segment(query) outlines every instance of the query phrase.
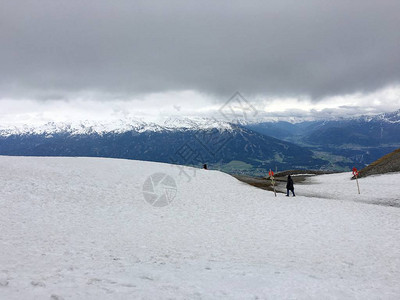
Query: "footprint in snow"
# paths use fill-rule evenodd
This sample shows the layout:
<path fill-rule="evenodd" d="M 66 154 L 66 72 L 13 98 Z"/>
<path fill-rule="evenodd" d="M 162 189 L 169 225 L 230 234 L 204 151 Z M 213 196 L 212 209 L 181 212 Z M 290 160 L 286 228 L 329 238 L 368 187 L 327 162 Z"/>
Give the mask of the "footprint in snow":
<path fill-rule="evenodd" d="M 9 282 L 9 281 L 5 279 L 1 279 L 0 282 L 0 287 L 4 287 L 8 286 Z"/>
<path fill-rule="evenodd" d="M 149 276 L 144 275 L 139 277 L 142 279 L 147 280 L 154 281 L 154 279 Z"/>
<path fill-rule="evenodd" d="M 45 287 L 46 286 L 45 283 L 38 281 L 31 281 L 31 285 L 34 286 Z"/>

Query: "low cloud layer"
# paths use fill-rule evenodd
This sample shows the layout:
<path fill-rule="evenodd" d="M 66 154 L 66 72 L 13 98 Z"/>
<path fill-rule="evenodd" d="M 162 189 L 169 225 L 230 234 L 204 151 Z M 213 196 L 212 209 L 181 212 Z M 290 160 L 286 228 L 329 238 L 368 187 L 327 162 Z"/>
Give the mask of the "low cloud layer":
<path fill-rule="evenodd" d="M 238 118 L 249 121 L 261 121 L 282 120 L 296 122 L 304 120 L 320 119 L 324 120 L 353 117 L 361 115 L 372 115 L 384 112 L 392 112 L 400 108 L 400 87 L 386 88 L 373 93 L 365 94 L 360 93 L 341 96 L 328 97 L 318 103 L 309 99 L 261 97 L 257 98 L 244 97 L 241 103 L 237 102 L 235 96 L 223 103 L 219 103 L 213 97 L 193 91 L 169 92 L 149 94 L 144 97 L 128 100 L 98 101 L 96 94 L 88 95 L 81 99 L 69 101 L 51 100 L 42 101 L 32 100 L 2 100 L 0 114 L 0 128 L 9 128 L 15 126 L 38 125 L 50 122 L 77 122 L 87 120 L 92 121 L 109 122 L 131 119 L 161 123 L 170 118 L 175 118 L 179 119 L 195 117 L 215 118 L 226 121 L 231 121 Z"/>
<path fill-rule="evenodd" d="M 63 100 L 78 99 L 95 90 L 98 100 L 117 100 L 134 98 L 149 94 L 191 90 L 208 95 L 218 103 L 224 101 L 237 90 L 250 97 L 258 95 L 269 97 L 305 97 L 314 102 L 323 101 L 328 97 L 357 93 L 367 93 L 400 83 L 400 2 L 396 0 L 309 1 L 174 1 L 101 1 L 7 0 L 1 2 L 0 17 L 0 99 Z"/>

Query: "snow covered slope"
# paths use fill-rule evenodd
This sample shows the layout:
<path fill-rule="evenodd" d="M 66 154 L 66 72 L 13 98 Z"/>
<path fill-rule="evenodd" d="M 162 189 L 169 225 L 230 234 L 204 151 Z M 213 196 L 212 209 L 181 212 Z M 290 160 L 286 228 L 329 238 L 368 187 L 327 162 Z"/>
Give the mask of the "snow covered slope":
<path fill-rule="evenodd" d="M 400 173 L 395 173 L 370 176 L 366 178 L 359 179 L 360 190 L 361 194 L 358 194 L 357 184 L 355 180 L 350 180 L 352 175 L 349 171 L 348 173 L 343 173 L 310 177 L 304 185 L 297 185 L 296 190 L 302 195 L 312 197 L 345 201 L 354 201 L 380 205 L 400 207 L 400 188 L 399 184 L 400 180 Z"/>
<path fill-rule="evenodd" d="M 0 299 L 218 299 L 222 298 L 243 299 L 398 299 L 400 292 L 400 208 L 344 201 L 342 194 L 336 193 L 348 181 L 349 174 L 336 175 L 335 186 L 322 181 L 317 186 L 333 195 L 337 200 L 300 196 L 307 192 L 307 185 L 297 187 L 298 197 L 288 198 L 280 194 L 275 198 L 272 193 L 246 185 L 223 173 L 147 162 L 92 158 L 54 158 L 0 157 Z M 168 206 L 156 207 L 144 200 L 166 193 L 172 202 Z M 149 184 L 158 182 L 156 172 L 166 181 L 165 189 L 158 185 L 152 194 Z M 399 185 L 395 185 L 385 194 L 394 198 L 400 194 Z M 400 174 L 392 174 L 393 181 L 399 182 Z M 376 177 L 375 185 L 381 184 L 381 177 Z"/>

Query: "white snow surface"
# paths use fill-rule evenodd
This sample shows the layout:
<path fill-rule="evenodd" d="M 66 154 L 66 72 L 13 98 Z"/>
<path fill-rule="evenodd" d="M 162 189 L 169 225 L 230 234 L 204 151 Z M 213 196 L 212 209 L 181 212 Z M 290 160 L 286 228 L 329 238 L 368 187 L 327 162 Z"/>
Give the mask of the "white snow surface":
<path fill-rule="evenodd" d="M 400 299 L 400 208 L 358 202 L 356 183 L 349 180 L 352 174 L 346 173 L 314 177 L 315 184 L 295 185 L 297 197 L 287 197 L 249 186 L 224 173 L 149 162 L 93 158 L 0 157 L 0 299 Z M 155 207 L 145 201 L 142 191 L 147 178 L 156 172 L 170 175 L 176 182 L 176 195 L 169 206 Z M 361 196 L 369 199 L 398 198 L 400 173 L 360 179 Z"/>
<path fill-rule="evenodd" d="M 366 203 L 400 207 L 400 189 L 399 187 L 400 173 L 390 173 L 382 175 L 375 175 L 359 179 L 360 194 L 358 194 L 358 189 L 356 180 L 350 180 L 353 174 L 349 173 L 343 173 L 317 176 L 313 176 L 308 178 L 305 185 L 298 185 L 295 189 L 305 196 L 348 201 L 364 202 Z"/>

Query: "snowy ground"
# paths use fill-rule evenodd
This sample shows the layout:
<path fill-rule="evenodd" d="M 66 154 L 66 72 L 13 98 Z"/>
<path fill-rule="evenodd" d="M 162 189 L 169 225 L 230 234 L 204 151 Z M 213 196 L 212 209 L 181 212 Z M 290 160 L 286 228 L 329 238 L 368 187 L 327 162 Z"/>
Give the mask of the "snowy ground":
<path fill-rule="evenodd" d="M 184 169 L 165 164 L 111 159 L 81 158 L 46 158 L 0 157 L 0 299 L 224 299 L 400 299 L 400 208 L 356 202 L 360 196 L 375 202 L 382 199 L 398 200 L 400 193 L 400 173 L 360 179 L 361 195 L 357 194 L 356 183 L 349 180 L 351 173 L 319 176 L 310 179 L 316 184 L 296 185 L 297 198 L 289 198 L 249 186 L 225 174 L 215 171 Z M 151 206 L 144 198 L 151 199 L 151 193 L 143 193 L 143 188 L 148 191 L 149 176 L 160 172 L 171 176 L 176 184 L 166 189 L 157 188 L 154 192 L 168 195 L 171 204 L 164 207 Z"/>
<path fill-rule="evenodd" d="M 365 178 L 359 179 L 360 193 L 359 195 L 356 180 L 349 180 L 352 176 L 352 172 L 337 174 L 325 175 L 309 177 L 306 181 L 306 185 L 298 185 L 296 188 L 301 194 L 306 196 L 340 200 L 362 202 L 374 204 L 400 207 L 400 173 L 370 176 Z"/>

